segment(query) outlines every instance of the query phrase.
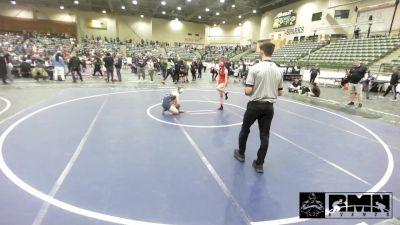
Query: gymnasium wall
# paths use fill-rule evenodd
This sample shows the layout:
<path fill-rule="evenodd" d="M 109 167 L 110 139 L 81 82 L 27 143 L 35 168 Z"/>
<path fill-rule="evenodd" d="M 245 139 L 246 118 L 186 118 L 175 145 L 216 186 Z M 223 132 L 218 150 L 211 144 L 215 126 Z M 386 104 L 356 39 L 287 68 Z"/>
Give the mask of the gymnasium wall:
<path fill-rule="evenodd" d="M 241 26 L 237 25 L 219 25 L 215 27 L 213 26 L 206 26 L 205 32 L 206 34 L 206 44 L 226 44 L 235 45 L 239 44 L 242 45 L 246 45 L 251 44 L 259 40 L 260 25 L 260 17 L 254 17 L 244 20 Z"/>
<path fill-rule="evenodd" d="M 276 38 L 281 31 L 281 35 L 289 28 L 304 27 L 304 34 L 284 35 L 289 40 L 293 39 L 294 36 L 312 36 L 316 30 L 316 35 L 319 35 L 321 39 L 326 35 L 338 33 L 341 34 L 345 34 L 351 37 L 353 34 L 354 28 L 357 18 L 356 5 L 359 10 L 368 6 L 377 5 L 388 2 L 394 3 L 394 0 L 368 0 L 358 1 L 336 0 L 323 0 L 319 1 L 309 0 L 303 0 L 268 12 L 263 15 L 261 20 L 260 39 L 267 39 L 271 37 L 271 33 Z M 386 7 L 379 10 L 370 10 L 364 13 L 364 15 L 374 14 L 374 23 L 371 28 L 371 32 L 375 32 L 389 29 L 390 24 L 393 14 L 394 6 Z M 297 18 L 296 25 L 294 26 L 277 29 L 272 29 L 273 19 L 279 12 L 284 12 L 290 10 L 294 10 L 297 14 Z M 349 19 L 338 19 L 334 18 L 335 10 L 344 10 L 346 9 L 350 10 Z M 362 32 L 366 32 L 368 28 L 368 23 L 362 16 L 361 11 L 358 23 L 360 26 Z M 396 18 L 392 29 L 396 31 L 400 29 L 400 13 L 398 8 L 396 15 L 397 19 Z M 311 22 L 312 13 L 322 12 L 322 20 Z M 342 6 L 338 6 L 349 2 L 357 2 L 351 4 Z M 333 6 L 337 6 L 339 7 L 331 8 Z"/>
<path fill-rule="evenodd" d="M 75 36 L 76 33 L 75 16 L 67 12 L 59 12 L 59 10 L 48 8 L 39 8 L 33 5 L 26 5 L 18 7 L 13 7 L 9 4 L 0 4 L 0 30 L 11 31 L 17 32 L 22 30 L 29 31 L 49 32 L 54 33 L 63 33 L 65 32 Z"/>
<path fill-rule="evenodd" d="M 153 17 L 152 22 L 153 40 L 165 41 L 172 42 L 178 42 L 198 44 L 205 44 L 205 25 L 203 24 L 187 22 L 185 21 L 169 20 L 154 18 Z"/>

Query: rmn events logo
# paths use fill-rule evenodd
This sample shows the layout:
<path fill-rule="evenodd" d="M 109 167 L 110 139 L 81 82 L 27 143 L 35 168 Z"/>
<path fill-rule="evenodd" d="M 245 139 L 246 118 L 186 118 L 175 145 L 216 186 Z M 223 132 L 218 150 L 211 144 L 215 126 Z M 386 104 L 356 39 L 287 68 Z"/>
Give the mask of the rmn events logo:
<path fill-rule="evenodd" d="M 299 218 L 315 218 L 338 219 L 390 219 L 393 217 L 392 210 L 392 193 L 386 192 L 362 193 L 352 192 L 354 193 L 330 192 L 320 193 L 300 192 L 300 207 Z"/>

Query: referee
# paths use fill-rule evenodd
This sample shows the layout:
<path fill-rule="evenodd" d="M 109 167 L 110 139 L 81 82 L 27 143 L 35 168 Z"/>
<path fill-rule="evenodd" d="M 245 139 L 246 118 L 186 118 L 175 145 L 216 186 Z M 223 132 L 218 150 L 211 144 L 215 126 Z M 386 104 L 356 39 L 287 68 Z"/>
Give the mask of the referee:
<path fill-rule="evenodd" d="M 253 161 L 252 165 L 256 172 L 263 173 L 263 166 L 266 155 L 268 149 L 269 141 L 270 128 L 274 113 L 273 104 L 277 101 L 277 96 L 281 96 L 283 93 L 283 76 L 277 65 L 270 60 L 276 46 L 272 43 L 264 43 L 260 45 L 260 53 L 261 61 L 250 68 L 245 85 L 245 95 L 249 96 L 252 98 L 248 103 L 246 111 L 244 115 L 242 127 L 239 136 L 239 149 L 234 149 L 234 156 L 239 162 L 244 162 L 245 158 L 246 143 L 250 132 L 250 128 L 257 119 L 258 121 L 261 143 L 257 155 L 257 159 Z"/>

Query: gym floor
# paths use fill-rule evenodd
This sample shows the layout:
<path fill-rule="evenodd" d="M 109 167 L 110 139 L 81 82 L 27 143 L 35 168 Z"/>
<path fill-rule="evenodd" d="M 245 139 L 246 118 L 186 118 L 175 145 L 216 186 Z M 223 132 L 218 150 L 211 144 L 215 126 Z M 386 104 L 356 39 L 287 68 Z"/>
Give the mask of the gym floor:
<path fill-rule="evenodd" d="M 400 150 L 399 127 L 394 124 L 305 103 L 282 96 L 275 106 L 275 116 L 272 124 L 269 149 L 264 167 L 264 174 L 257 174 L 251 166 L 259 145 L 258 128 L 255 122 L 248 140 L 245 163 L 240 163 L 233 158 L 233 150 L 237 145 L 237 139 L 248 97 L 244 96 L 240 84 L 233 84 L 229 86 L 230 95 L 223 112 L 218 111 L 218 94 L 210 87 L 200 87 L 186 88 L 182 95 L 184 113 L 175 117 L 162 114 L 160 104 L 163 96 L 169 92 L 169 88 L 121 88 L 117 87 L 83 88 L 68 87 L 44 90 L 49 95 L 45 99 L 36 101 L 31 107 L 22 107 L 12 110 L 13 102 L 24 101 L 14 98 L 0 98 L 0 114 L 13 113 L 0 122 L 0 208 L 1 225 L 24 224 L 68 225 L 105 224 L 216 224 L 283 224 L 287 223 L 306 224 L 377 224 L 381 220 L 299 220 L 299 192 L 351 192 L 382 191 L 393 192 L 393 217 L 400 217 L 400 168 Z"/>

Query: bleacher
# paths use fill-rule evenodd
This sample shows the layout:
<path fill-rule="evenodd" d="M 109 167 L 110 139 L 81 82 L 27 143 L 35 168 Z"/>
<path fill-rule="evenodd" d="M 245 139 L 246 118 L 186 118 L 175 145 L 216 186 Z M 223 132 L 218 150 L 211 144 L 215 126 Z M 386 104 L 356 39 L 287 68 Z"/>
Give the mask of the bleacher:
<path fill-rule="evenodd" d="M 328 45 L 313 53 L 308 57 L 304 58 L 299 61 L 300 65 L 304 65 L 309 66 L 309 65 L 318 64 L 322 67 L 327 68 L 341 68 L 350 67 L 354 59 L 359 59 L 365 65 L 370 65 L 400 47 L 400 38 L 390 38 L 383 37 L 379 38 L 359 39 L 343 40 L 339 40 L 338 42 Z"/>
<path fill-rule="evenodd" d="M 112 43 L 101 42 L 97 43 L 82 43 L 82 45 L 78 52 L 81 54 L 87 54 L 91 52 L 99 53 L 103 55 L 108 52 L 114 55 L 119 52 L 120 52 L 120 43 L 114 42 Z"/>
<path fill-rule="evenodd" d="M 399 58 L 394 59 L 389 63 L 382 63 L 380 67 L 380 71 L 383 72 L 391 72 L 393 67 L 396 66 L 400 66 L 400 56 L 397 57 Z"/>
<path fill-rule="evenodd" d="M 11 53 L 15 51 L 15 47 L 18 43 L 22 43 L 23 39 L 23 36 L 19 34 L 9 33 L 0 33 L 0 51 L 6 52 L 10 52 Z"/>
<path fill-rule="evenodd" d="M 317 50 L 325 45 L 325 43 L 319 42 L 293 42 L 295 43 L 288 44 L 283 47 L 279 49 L 275 49 L 275 51 L 272 56 L 273 61 L 281 64 L 285 64 L 289 62 L 295 62 L 307 55 L 310 52 L 316 51 Z M 247 61 L 253 61 L 259 58 L 259 53 L 255 52 L 243 58 Z"/>
<path fill-rule="evenodd" d="M 126 54 L 129 56 L 133 56 L 139 54 L 143 54 L 144 56 L 148 56 L 161 57 L 162 55 L 161 51 L 159 50 L 157 46 L 153 45 L 141 45 L 135 44 L 131 43 L 133 44 L 127 44 L 126 47 Z"/>
<path fill-rule="evenodd" d="M 58 50 L 59 50 L 60 46 L 64 46 L 69 50 L 71 50 L 72 46 L 75 42 L 75 40 L 73 39 L 67 38 L 51 37 L 47 37 L 39 35 L 33 38 L 29 38 L 29 44 L 35 45 L 37 49 L 42 49 L 46 52 L 53 54 Z"/>
<path fill-rule="evenodd" d="M 203 50 L 202 55 L 204 56 L 204 60 L 208 62 L 217 61 L 221 59 L 222 58 L 228 59 L 228 60 L 246 51 L 249 47 L 247 46 L 208 46 L 207 48 Z"/>
<path fill-rule="evenodd" d="M 187 46 L 175 47 L 171 46 L 167 46 L 166 49 L 167 55 L 170 57 L 178 58 L 191 61 L 197 58 L 199 58 L 199 55 L 195 52 L 194 48 L 189 47 Z"/>

